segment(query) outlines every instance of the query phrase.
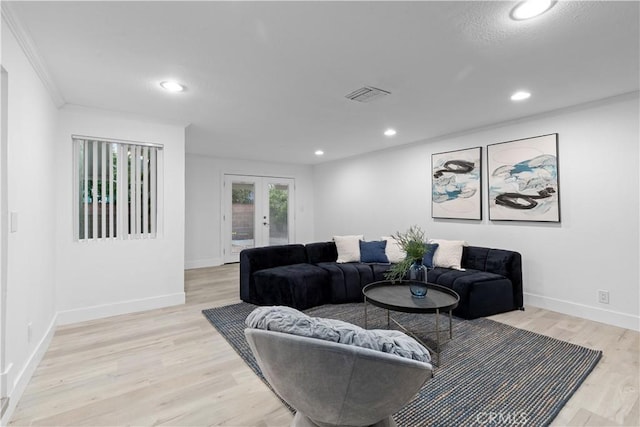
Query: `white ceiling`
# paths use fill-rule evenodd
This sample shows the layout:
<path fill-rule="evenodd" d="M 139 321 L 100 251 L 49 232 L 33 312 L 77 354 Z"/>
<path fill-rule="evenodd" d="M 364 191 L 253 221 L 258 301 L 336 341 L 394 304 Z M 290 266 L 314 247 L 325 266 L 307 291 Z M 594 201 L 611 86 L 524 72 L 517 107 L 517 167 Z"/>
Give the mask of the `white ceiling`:
<path fill-rule="evenodd" d="M 515 2 L 474 1 L 428 2 L 61 2 L 10 2 L 12 15 L 31 38 L 51 79 L 66 103 L 140 114 L 187 124 L 187 152 L 225 157 L 312 164 L 480 127 L 624 93 L 639 90 L 639 2 L 559 2 L 544 15 L 529 21 L 515 22 L 508 17 Z M 379 87 L 393 93 L 373 103 L 356 103 L 343 96 L 365 85 Z M 171 94 L 158 90 L 157 82 L 173 77 L 188 86 L 185 93 Z M 528 89 L 533 95 L 529 100 L 515 104 L 508 97 L 518 89 Z M 391 139 L 382 134 L 387 127 L 395 127 L 399 133 Z M 313 155 L 316 148 L 326 151 L 322 159 Z"/>

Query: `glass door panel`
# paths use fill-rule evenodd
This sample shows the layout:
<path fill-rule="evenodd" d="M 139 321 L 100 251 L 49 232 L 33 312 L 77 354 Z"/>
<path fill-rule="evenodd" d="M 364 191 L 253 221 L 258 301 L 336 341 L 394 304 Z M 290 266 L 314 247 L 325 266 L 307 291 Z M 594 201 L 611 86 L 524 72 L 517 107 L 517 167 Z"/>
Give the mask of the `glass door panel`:
<path fill-rule="evenodd" d="M 231 255 L 238 255 L 243 249 L 256 247 L 255 236 L 255 220 L 256 216 L 255 195 L 255 183 L 249 183 L 233 182 L 231 192 Z"/>
<path fill-rule="evenodd" d="M 269 231 L 268 246 L 289 244 L 289 186 L 285 184 L 268 183 L 269 201 Z"/>

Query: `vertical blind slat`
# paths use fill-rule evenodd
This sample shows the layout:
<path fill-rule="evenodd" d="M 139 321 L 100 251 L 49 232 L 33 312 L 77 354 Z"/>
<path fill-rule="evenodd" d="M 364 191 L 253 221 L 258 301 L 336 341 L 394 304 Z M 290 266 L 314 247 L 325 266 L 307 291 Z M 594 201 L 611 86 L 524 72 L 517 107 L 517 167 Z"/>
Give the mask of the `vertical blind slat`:
<path fill-rule="evenodd" d="M 131 186 L 135 188 L 135 196 L 131 196 L 131 209 L 133 212 L 135 221 L 131 221 L 135 226 L 135 230 L 132 234 L 136 238 L 140 237 L 140 171 L 140 147 L 136 146 L 133 150 L 134 154 L 131 164 L 135 165 L 131 179 Z"/>
<path fill-rule="evenodd" d="M 115 237 L 114 226 L 114 188 L 114 183 L 113 150 L 113 145 L 108 143 L 108 161 L 107 161 L 109 172 L 108 171 L 109 191 L 108 199 L 109 201 L 109 232 L 108 237 L 111 238 Z"/>
<path fill-rule="evenodd" d="M 101 149 L 101 169 L 100 194 L 101 214 L 100 221 L 101 233 L 100 238 L 106 238 L 106 203 L 107 199 L 106 188 L 106 153 L 107 143 L 102 142 L 100 143 Z"/>
<path fill-rule="evenodd" d="M 150 205 L 151 203 L 150 229 L 151 237 L 156 237 L 156 208 L 157 186 L 157 149 L 152 149 L 150 153 L 150 167 L 151 171 L 150 182 Z"/>
<path fill-rule="evenodd" d="M 149 205 L 149 187 L 148 189 L 149 181 L 149 177 L 148 179 L 149 171 L 148 163 L 149 157 L 149 147 L 143 147 L 142 152 L 143 171 L 142 176 L 142 185 L 143 189 L 142 196 L 143 206 L 142 213 L 143 223 L 142 234 L 147 237 L 149 232 L 149 211 L 148 213 Z"/>
<path fill-rule="evenodd" d="M 135 237 L 137 232 L 136 225 L 136 205 L 135 201 L 137 196 L 137 188 L 135 184 L 136 180 L 136 169 L 137 164 L 136 159 L 136 151 L 135 146 L 130 146 L 130 165 L 129 180 L 130 184 L 131 192 L 129 203 L 129 208 L 130 216 L 129 214 L 130 228 L 130 235 Z"/>
<path fill-rule="evenodd" d="M 119 194 L 121 194 L 121 203 L 118 204 L 119 208 L 118 214 L 119 222 L 118 230 L 121 230 L 121 238 L 124 238 L 128 233 L 128 205 L 127 201 L 128 195 L 128 183 L 129 169 L 128 152 L 129 148 L 126 144 L 119 147 L 119 156 L 118 160 L 119 164 Z"/>
<path fill-rule="evenodd" d="M 92 156 L 93 160 L 92 165 L 93 169 L 92 170 L 91 198 L 92 206 L 92 237 L 93 239 L 97 238 L 98 232 L 98 223 L 97 219 L 98 215 L 97 190 L 98 172 L 98 141 L 92 141 Z"/>
<path fill-rule="evenodd" d="M 142 197 L 143 193 L 142 188 L 142 177 L 143 167 L 141 158 L 142 154 L 142 147 L 137 147 L 136 151 L 137 155 L 136 159 L 137 163 L 136 185 L 138 193 L 138 196 L 136 200 L 136 210 L 137 214 L 136 218 L 137 224 L 137 236 L 139 239 L 142 235 Z"/>
<path fill-rule="evenodd" d="M 87 141 L 83 141 L 83 155 L 84 159 L 83 184 L 83 210 L 84 222 L 83 239 L 89 239 L 88 232 L 88 199 L 89 195 L 88 178 L 89 149 L 89 144 Z"/>

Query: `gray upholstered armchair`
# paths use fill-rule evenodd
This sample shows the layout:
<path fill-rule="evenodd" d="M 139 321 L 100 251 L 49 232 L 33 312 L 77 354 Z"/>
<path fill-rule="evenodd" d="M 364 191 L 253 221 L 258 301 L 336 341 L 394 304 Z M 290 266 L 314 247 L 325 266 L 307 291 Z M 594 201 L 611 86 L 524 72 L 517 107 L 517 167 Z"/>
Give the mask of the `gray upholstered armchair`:
<path fill-rule="evenodd" d="M 347 426 L 397 426 L 390 415 L 403 407 L 419 390 L 424 383 L 432 377 L 432 366 L 428 363 L 367 348 L 268 330 L 246 328 L 245 334 L 249 344 L 265 377 L 277 393 L 297 411 L 291 425 L 308 427 Z"/>

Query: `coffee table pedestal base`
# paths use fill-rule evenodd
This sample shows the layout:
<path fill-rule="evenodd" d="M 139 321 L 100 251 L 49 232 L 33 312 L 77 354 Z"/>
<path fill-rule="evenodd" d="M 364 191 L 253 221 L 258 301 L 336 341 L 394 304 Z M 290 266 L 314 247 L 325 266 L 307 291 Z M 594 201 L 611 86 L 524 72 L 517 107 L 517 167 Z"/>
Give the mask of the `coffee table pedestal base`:
<path fill-rule="evenodd" d="M 446 333 L 447 329 L 440 330 L 440 314 L 442 314 L 438 308 L 434 313 L 436 317 L 436 329 L 432 331 L 425 331 L 425 334 L 431 333 L 435 333 L 436 339 L 435 341 L 436 345 L 436 349 L 433 349 L 413 332 L 408 329 L 390 315 L 390 310 L 386 308 L 387 318 L 387 329 L 390 329 L 392 321 L 397 326 L 405 333 L 415 339 L 433 354 L 435 354 L 435 365 L 440 367 L 440 361 L 441 345 L 445 343 L 446 341 L 441 343 L 441 333 Z M 449 323 L 448 334 L 449 336 L 447 341 L 453 338 L 452 319 L 452 309 L 444 313 L 448 313 Z M 365 296 L 364 306 L 365 314 L 365 329 L 368 329 L 368 302 Z"/>

